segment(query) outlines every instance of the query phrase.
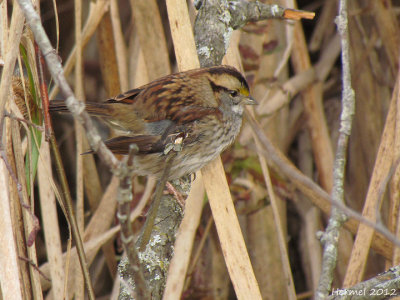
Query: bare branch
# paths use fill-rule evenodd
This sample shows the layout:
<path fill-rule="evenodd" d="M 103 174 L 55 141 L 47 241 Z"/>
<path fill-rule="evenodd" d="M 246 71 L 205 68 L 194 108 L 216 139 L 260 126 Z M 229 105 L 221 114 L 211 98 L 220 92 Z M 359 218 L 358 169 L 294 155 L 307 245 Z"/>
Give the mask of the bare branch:
<path fill-rule="evenodd" d="M 342 79 L 343 85 L 341 123 L 336 155 L 334 165 L 332 197 L 333 203 L 339 203 L 344 205 L 344 176 L 346 160 L 346 155 L 349 137 L 351 132 L 352 122 L 355 109 L 355 96 L 351 84 L 350 60 L 349 45 L 348 21 L 347 16 L 347 0 L 340 0 L 339 15 L 336 20 L 341 37 L 342 53 Z M 315 297 L 317 299 L 325 299 L 331 288 L 332 283 L 337 260 L 338 245 L 340 229 L 346 220 L 346 214 L 334 205 L 328 225 L 325 232 L 321 238 L 324 248 L 322 263 L 322 269 L 319 283 Z"/>

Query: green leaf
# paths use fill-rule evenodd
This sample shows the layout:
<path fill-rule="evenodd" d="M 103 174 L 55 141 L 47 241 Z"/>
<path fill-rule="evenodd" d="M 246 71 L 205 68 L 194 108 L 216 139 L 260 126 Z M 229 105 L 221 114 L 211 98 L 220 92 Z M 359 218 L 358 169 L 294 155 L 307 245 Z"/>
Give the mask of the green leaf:
<path fill-rule="evenodd" d="M 40 145 L 41 144 L 42 132 L 35 128 L 31 126 L 30 128 L 31 146 L 32 144 L 31 153 L 27 152 L 25 159 L 25 174 L 27 182 L 27 189 L 30 196 L 31 190 L 31 173 L 33 182 L 36 176 Z M 42 125 L 43 122 L 42 113 L 40 109 L 40 99 L 34 82 L 33 75 L 26 50 L 24 46 L 20 43 L 20 50 L 22 58 L 28 77 L 29 85 L 29 89 L 33 99 L 34 103 L 34 108 L 30 111 L 31 119 L 30 121 L 38 125 Z"/>

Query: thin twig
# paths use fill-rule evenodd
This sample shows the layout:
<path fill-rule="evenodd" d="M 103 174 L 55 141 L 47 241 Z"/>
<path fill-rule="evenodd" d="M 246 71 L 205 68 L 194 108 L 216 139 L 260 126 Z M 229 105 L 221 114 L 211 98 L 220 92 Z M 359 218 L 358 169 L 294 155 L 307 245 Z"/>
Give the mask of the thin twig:
<path fill-rule="evenodd" d="M 346 159 L 346 155 L 349 137 L 351 133 L 352 122 L 355 110 L 355 96 L 351 84 L 348 23 L 347 14 L 347 0 L 340 0 L 339 15 L 336 20 L 339 31 L 341 35 L 342 55 L 342 80 L 343 84 L 342 107 L 339 135 L 333 173 L 333 180 L 332 199 L 333 203 L 340 203 L 344 205 L 344 178 Z M 346 215 L 342 210 L 334 206 L 332 212 L 328 225 L 325 232 L 321 238 L 324 248 L 322 262 L 322 269 L 318 287 L 316 292 L 315 299 L 325 299 L 331 289 L 337 258 L 338 246 L 340 229 L 346 220 Z"/>
<path fill-rule="evenodd" d="M 230 193 L 229 188 L 220 158 L 219 157 L 201 170 L 203 176 L 204 184 L 209 200 L 225 261 L 236 295 L 238 299 L 262 299 L 261 292 L 254 273 L 239 224 Z M 220 65 L 230 43 L 230 40 L 233 30 L 245 25 L 250 19 L 245 16 L 248 10 L 243 10 L 240 5 L 252 5 L 252 2 L 244 1 L 209 0 L 203 1 L 202 6 L 198 13 L 195 21 L 194 30 L 197 52 L 201 66 L 205 67 L 213 65 Z M 279 12 L 273 9 L 279 7 L 273 5 L 271 11 L 272 15 Z M 259 13 L 258 8 L 255 8 L 252 12 Z M 260 3 L 256 1 L 256 6 Z M 241 24 L 241 20 L 246 22 Z"/>
<path fill-rule="evenodd" d="M 86 286 L 88 290 L 89 299 L 95 299 L 93 288 L 91 284 L 89 272 L 86 258 L 81 237 L 78 229 L 74 212 L 73 207 L 72 200 L 71 196 L 69 192 L 68 183 L 63 166 L 62 168 L 56 167 L 59 179 L 61 183 L 61 188 L 63 192 L 63 197 L 62 197 L 67 219 L 70 225 L 72 235 L 76 244 L 78 256 L 80 263 L 81 268 L 83 273 Z M 58 166 L 62 166 L 62 161 L 61 156 L 54 134 L 51 134 L 50 139 L 51 148 L 52 148 L 55 159 L 55 164 Z"/>
<path fill-rule="evenodd" d="M 34 213 L 33 213 L 30 205 L 24 202 L 24 200 L 22 186 L 8 161 L 7 156 L 4 150 L 2 145 L 0 143 L 0 158 L 3 159 L 4 164 L 9 173 L 10 176 L 16 186 L 17 190 L 18 197 L 21 207 L 23 207 L 30 216 L 32 218 L 32 222 L 33 226 L 32 231 L 28 234 L 27 244 L 30 248 L 34 242 L 36 238 L 37 234 L 40 230 L 40 224 L 39 220 Z"/>
<path fill-rule="evenodd" d="M 51 125 L 51 121 L 49 109 L 49 100 L 48 95 L 47 86 L 44 79 L 44 61 L 43 56 L 37 44 L 35 42 L 36 61 L 38 72 L 39 81 L 41 94 L 42 104 L 42 110 L 44 119 L 45 137 L 46 141 L 48 142 L 50 138 L 51 130 L 52 126 Z"/>
<path fill-rule="evenodd" d="M 23 16 L 21 11 L 18 7 L 13 9 L 12 19 L 11 22 L 10 27 L 8 30 L 10 36 L 9 41 L 7 52 L 4 58 L 4 65 L 2 69 L 0 84 L 0 128 L 3 128 L 4 115 L 4 111 L 10 88 L 12 80 L 12 76 L 15 64 L 18 54 L 18 49 L 20 42 L 24 24 Z M 5 28 L 2 29 L 5 30 Z"/>
<path fill-rule="evenodd" d="M 117 198 L 118 206 L 118 210 L 117 215 L 121 225 L 121 238 L 125 252 L 129 260 L 128 269 L 130 273 L 133 277 L 135 282 L 135 294 L 138 299 L 150 299 L 150 292 L 144 276 L 143 267 L 140 262 L 138 253 L 136 249 L 134 237 L 131 224 L 129 221 L 130 209 L 130 205 L 132 201 L 132 179 L 134 172 L 133 167 L 132 169 L 134 155 L 138 152 L 138 148 L 135 144 L 130 146 L 129 154 L 120 164 L 115 173 L 119 178 L 119 186 Z"/>
<path fill-rule="evenodd" d="M 42 126 L 36 124 L 30 121 L 23 118 L 20 118 L 16 116 L 16 115 L 11 112 L 8 112 L 6 109 L 4 112 L 4 116 L 22 123 L 26 123 L 25 124 L 30 126 L 38 130 L 39 131 L 44 132 L 45 128 Z"/>
<path fill-rule="evenodd" d="M 45 117 L 46 139 L 50 140 L 51 147 L 55 157 L 56 168 L 61 184 L 63 204 L 65 208 L 66 215 L 75 243 L 76 243 L 78 256 L 85 284 L 87 288 L 89 299 L 95 299 L 93 287 L 91 283 L 89 271 L 82 241 L 76 221 L 73 208 L 73 203 L 61 157 L 54 133 L 49 113 L 45 113 Z M 44 71 L 44 60 L 41 52 L 36 46 L 37 65 L 40 89 L 40 93 L 43 107 L 49 107 L 49 102 L 47 86 L 45 82 Z"/>
<path fill-rule="evenodd" d="M 19 129 L 19 125 L 17 121 L 13 120 L 11 124 L 12 141 L 14 150 L 14 163 L 17 169 L 16 173 L 18 174 L 12 176 L 16 184 L 18 192 L 21 207 L 24 208 L 25 213 L 30 216 L 30 220 L 24 218 L 25 221 L 27 221 L 27 227 L 30 231 L 26 241 L 28 247 L 31 247 L 35 242 L 36 236 L 40 229 L 40 224 L 39 220 L 35 215 L 27 197 L 26 185 L 24 169 L 24 160 L 23 155 L 21 149 L 21 138 Z"/>
<path fill-rule="evenodd" d="M 18 256 L 19 259 L 27 263 L 33 267 L 45 280 L 51 282 L 51 279 L 44 274 L 40 269 L 35 262 L 28 258 L 20 256 Z"/>
<path fill-rule="evenodd" d="M 381 224 L 377 224 L 365 218 L 358 212 L 348 207 L 343 203 L 334 201 L 323 189 L 293 166 L 288 160 L 284 161 L 282 159 L 282 155 L 272 144 L 263 132 L 262 128 L 253 117 L 246 113 L 246 117 L 252 129 L 261 143 L 263 149 L 259 150 L 268 160 L 268 162 L 272 162 L 272 165 L 276 171 L 292 180 L 296 187 L 307 196 L 313 195 L 312 196 L 320 201 L 318 207 L 323 210 L 321 205 L 322 201 L 326 201 L 340 210 L 347 216 L 365 224 L 381 234 L 394 244 L 400 246 L 400 241 L 397 237 Z"/>

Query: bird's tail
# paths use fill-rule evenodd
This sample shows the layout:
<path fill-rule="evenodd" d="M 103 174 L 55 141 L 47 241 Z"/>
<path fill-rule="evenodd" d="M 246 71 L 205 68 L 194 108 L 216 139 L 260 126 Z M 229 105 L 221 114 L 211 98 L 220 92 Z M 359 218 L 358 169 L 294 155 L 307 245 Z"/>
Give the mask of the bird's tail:
<path fill-rule="evenodd" d="M 50 101 L 49 111 L 52 112 L 69 112 L 68 108 L 67 108 L 64 100 L 54 100 Z"/>
<path fill-rule="evenodd" d="M 87 102 L 86 104 L 85 102 L 85 108 L 88 113 L 94 116 L 98 116 L 99 117 L 108 115 L 108 111 L 109 107 L 106 104 L 100 103 Z M 51 100 L 50 103 L 49 111 L 52 112 L 64 112 L 68 113 L 69 111 L 66 105 L 64 100 Z"/>

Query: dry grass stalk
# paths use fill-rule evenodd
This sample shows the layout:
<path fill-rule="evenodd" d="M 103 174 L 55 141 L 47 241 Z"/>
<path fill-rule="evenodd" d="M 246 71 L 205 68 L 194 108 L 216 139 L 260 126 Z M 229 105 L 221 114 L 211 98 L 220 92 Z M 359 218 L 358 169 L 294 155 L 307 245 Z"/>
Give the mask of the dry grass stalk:
<path fill-rule="evenodd" d="M 382 203 L 382 199 L 391 167 L 393 163 L 393 154 L 394 132 L 396 116 L 397 89 L 399 88 L 398 84 L 394 91 L 386 122 L 373 173 L 370 183 L 363 211 L 363 215 L 365 218 L 376 222 L 379 217 L 378 213 Z M 361 281 L 363 275 L 374 230 L 364 224 L 360 224 L 354 244 L 347 270 L 346 276 L 344 280 L 344 286 L 349 287 Z"/>
<path fill-rule="evenodd" d="M 225 176 L 221 160 L 218 158 L 202 169 L 204 184 L 210 203 L 213 213 L 222 248 L 224 252 L 225 259 L 238 299 L 245 299 L 249 297 L 253 299 L 257 299 L 261 298 L 257 283 L 254 276 L 237 219 L 229 189 Z M 169 0 L 167 4 L 168 13 L 171 30 L 178 66 L 181 71 L 198 67 L 199 65 L 195 48 L 194 38 L 190 30 L 191 27 L 186 5 L 183 5 L 177 1 Z"/>

